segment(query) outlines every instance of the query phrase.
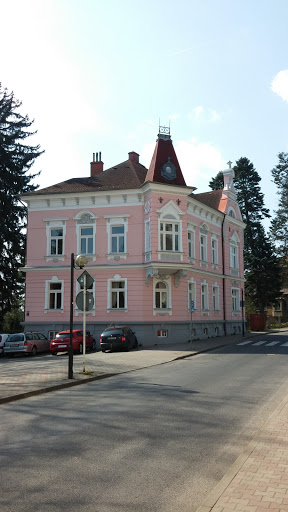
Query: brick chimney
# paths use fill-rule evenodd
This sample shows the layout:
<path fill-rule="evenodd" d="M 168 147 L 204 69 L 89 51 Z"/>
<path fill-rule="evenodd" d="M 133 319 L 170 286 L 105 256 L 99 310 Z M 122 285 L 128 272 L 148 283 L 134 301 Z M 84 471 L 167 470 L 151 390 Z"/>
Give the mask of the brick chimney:
<path fill-rule="evenodd" d="M 137 163 L 139 163 L 139 154 L 137 154 L 137 153 L 133 151 L 128 153 L 129 159 L 131 161 Z"/>
<path fill-rule="evenodd" d="M 95 176 L 103 172 L 104 163 L 101 161 L 101 152 L 99 152 L 99 161 L 98 158 L 98 153 L 96 153 L 96 161 L 95 158 L 95 153 L 93 153 L 93 160 L 90 165 L 91 165 L 91 177 L 94 176 Z"/>

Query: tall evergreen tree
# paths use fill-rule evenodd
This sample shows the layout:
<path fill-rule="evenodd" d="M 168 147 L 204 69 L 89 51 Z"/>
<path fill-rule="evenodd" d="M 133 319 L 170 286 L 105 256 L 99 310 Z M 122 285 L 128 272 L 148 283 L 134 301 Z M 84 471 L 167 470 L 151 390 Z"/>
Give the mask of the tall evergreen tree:
<path fill-rule="evenodd" d="M 281 286 L 281 279 L 278 259 L 276 258 L 274 248 L 269 239 L 266 235 L 262 223 L 262 219 L 270 217 L 269 211 L 264 205 L 264 196 L 261 191 L 260 184 L 261 178 L 250 161 L 245 157 L 241 157 L 236 163 L 233 169 L 235 174 L 234 185 L 237 199 L 246 228 L 244 232 L 244 255 L 245 277 L 246 281 L 245 286 L 245 291 L 246 295 L 258 310 L 263 314 L 265 305 L 269 304 L 279 297 Z M 214 190 L 224 187 L 223 173 L 219 172 L 209 183 L 210 188 Z"/>
<path fill-rule="evenodd" d="M 219 171 L 215 177 L 211 179 L 210 183 L 209 181 L 209 186 L 212 190 L 216 190 L 223 189 L 224 187 L 224 179 L 223 172 L 221 171 Z"/>
<path fill-rule="evenodd" d="M 278 208 L 275 212 L 275 215 L 271 223 L 271 235 L 276 245 L 277 252 L 280 258 L 283 277 L 283 283 L 286 288 L 288 285 L 288 153 L 282 152 L 278 154 L 279 162 L 272 170 L 273 180 L 278 189 L 277 193 L 279 197 Z"/>
<path fill-rule="evenodd" d="M 277 245 L 277 251 L 282 258 L 287 259 L 288 257 L 288 153 L 281 152 L 278 156 L 279 160 L 278 164 L 272 171 L 273 180 L 278 188 L 277 194 L 279 195 L 278 209 L 276 210 L 275 215 L 271 223 L 271 234 Z"/>
<path fill-rule="evenodd" d="M 28 116 L 22 116 L 18 110 L 22 103 L 14 98 L 14 92 L 10 93 L 0 85 L 0 216 L 1 220 L 0 241 L 0 329 L 2 328 L 4 315 L 19 305 L 19 298 L 23 289 L 23 278 L 18 269 L 24 264 L 25 256 L 25 240 L 26 210 L 19 200 L 21 194 L 35 190 L 37 187 L 30 182 L 40 173 L 32 174 L 28 173 L 36 158 L 41 155 L 40 146 L 31 146 L 24 143 L 26 138 L 37 133 L 28 131 L 34 121 L 30 121 Z"/>

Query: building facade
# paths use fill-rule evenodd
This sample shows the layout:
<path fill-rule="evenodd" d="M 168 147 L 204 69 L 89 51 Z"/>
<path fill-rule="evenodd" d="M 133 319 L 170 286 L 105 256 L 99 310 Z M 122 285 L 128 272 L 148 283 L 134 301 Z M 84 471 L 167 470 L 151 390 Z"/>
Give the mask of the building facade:
<path fill-rule="evenodd" d="M 127 160 L 105 171 L 100 152 L 93 155 L 89 177 L 76 178 L 23 195 L 22 200 L 27 204 L 28 215 L 26 272 L 25 330 L 38 330 L 51 338 L 61 329 L 69 329 L 71 273 L 71 254 L 85 254 L 89 262 L 85 268 L 95 280 L 88 291 L 93 294 L 94 304 L 86 317 L 87 328 L 98 342 L 101 331 L 111 323 L 129 325 L 135 330 L 139 343 L 146 345 L 193 340 L 226 334 L 241 333 L 244 326 L 243 293 L 244 283 L 243 254 L 243 223 L 233 186 L 233 169 L 224 170 L 224 189 L 196 195 L 195 188 L 186 185 L 168 129 L 164 127 L 160 128 L 149 170 L 141 164 L 137 153 L 131 151 Z M 74 300 L 73 317 L 75 328 L 81 328 L 84 316 Z M 73 284 L 74 299 L 80 290 L 78 279 L 83 270 L 75 269 Z"/>

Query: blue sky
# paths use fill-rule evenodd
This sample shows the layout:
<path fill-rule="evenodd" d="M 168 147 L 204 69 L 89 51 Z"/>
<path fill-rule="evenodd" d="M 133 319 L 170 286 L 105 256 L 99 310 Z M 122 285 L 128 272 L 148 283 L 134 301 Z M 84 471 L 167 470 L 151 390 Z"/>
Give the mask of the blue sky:
<path fill-rule="evenodd" d="M 78 176 L 88 176 L 93 153 L 101 151 L 105 169 L 126 160 L 130 151 L 139 152 L 141 164 L 149 165 L 160 125 L 170 125 L 172 138 L 187 185 L 196 186 L 199 192 L 209 191 L 209 180 L 220 170 L 227 168 L 226 162 L 230 159 L 233 163 L 241 157 L 249 158 L 262 178 L 261 185 L 267 207 L 272 211 L 277 207 L 276 187 L 271 181 L 271 170 L 278 162 L 279 151 L 288 151 L 288 33 L 287 28 L 288 0 L 196 0 L 147 0 L 143 2 L 128 0 L 0 0 L 1 26 L 0 82 L 22 102 L 21 113 L 35 119 L 34 128 L 39 131 L 30 143 L 39 142 L 46 153 L 35 161 L 33 171 L 42 171 L 37 181 L 42 187 Z"/>

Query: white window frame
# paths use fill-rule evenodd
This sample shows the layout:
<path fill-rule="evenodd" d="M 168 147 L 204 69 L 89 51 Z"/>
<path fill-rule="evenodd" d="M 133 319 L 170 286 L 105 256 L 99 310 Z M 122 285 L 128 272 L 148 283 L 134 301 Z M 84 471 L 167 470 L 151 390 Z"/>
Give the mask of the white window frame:
<path fill-rule="evenodd" d="M 189 226 L 188 227 L 187 235 L 188 253 L 188 258 L 191 259 L 195 259 L 195 229 Z"/>
<path fill-rule="evenodd" d="M 108 279 L 107 286 L 107 312 L 113 312 L 117 311 L 120 312 L 122 311 L 127 312 L 127 278 L 123 278 L 119 275 L 115 275 L 112 279 Z M 124 307 L 113 307 L 112 299 L 112 295 L 115 291 L 118 292 L 118 301 L 119 299 L 119 292 L 124 293 Z M 124 288 L 114 288 L 113 289 L 112 284 L 118 282 L 123 282 L 124 284 Z"/>
<path fill-rule="evenodd" d="M 53 275 L 52 279 L 48 280 L 45 281 L 45 312 L 55 311 L 62 312 L 64 311 L 64 280 L 57 279 L 59 278 Z M 61 297 L 61 307 L 59 308 L 50 308 L 50 297 L 51 293 L 53 293 L 50 286 L 55 284 L 61 285 L 60 292 L 56 292 L 56 297 L 59 293 Z M 56 301 L 57 303 L 57 299 L 55 297 Z"/>
<path fill-rule="evenodd" d="M 158 313 L 160 314 L 162 313 L 172 315 L 171 294 L 171 277 L 168 277 L 170 278 L 164 280 L 154 279 L 153 282 L 153 313 L 154 315 Z M 156 307 L 156 293 L 160 293 L 162 292 L 158 292 L 158 289 L 157 284 L 162 282 L 165 286 L 165 292 L 163 291 L 162 293 L 166 293 L 167 302 L 166 303 L 166 308 L 158 307 Z"/>
<path fill-rule="evenodd" d="M 150 218 L 148 219 L 146 219 L 144 223 L 144 245 L 145 257 L 145 261 L 150 261 L 151 259 L 151 223 Z"/>
<path fill-rule="evenodd" d="M 238 244 L 233 241 L 230 241 L 230 268 L 236 270 L 236 269 L 239 270 L 239 253 Z"/>
<path fill-rule="evenodd" d="M 209 311 L 209 291 L 208 284 L 206 280 L 202 281 L 201 282 L 201 310 L 204 311 Z"/>
<path fill-rule="evenodd" d="M 201 232 L 201 230 L 199 234 L 200 250 L 200 262 L 202 263 L 206 263 L 208 262 L 207 253 L 207 244 L 208 238 L 207 234 Z"/>
<path fill-rule="evenodd" d="M 64 217 L 62 218 L 44 218 L 43 220 L 46 224 L 46 255 L 45 257 L 46 261 L 51 261 L 55 260 L 60 261 L 64 261 L 65 255 L 65 250 L 66 228 L 66 222 L 68 219 L 68 217 Z M 62 229 L 62 237 L 54 237 L 58 239 L 62 238 L 62 254 L 51 254 L 51 242 L 53 237 L 52 232 L 53 229 Z"/>
<path fill-rule="evenodd" d="M 102 216 L 106 219 L 106 226 L 108 242 L 108 253 L 107 255 L 108 259 L 127 259 L 127 244 L 128 222 L 128 218 L 131 216 L 129 215 L 106 215 Z M 123 226 L 124 247 L 124 251 L 118 252 L 112 252 L 112 235 L 112 228 L 117 226 Z M 117 237 L 117 234 L 114 235 L 118 238 L 120 238 L 120 236 Z"/>
<path fill-rule="evenodd" d="M 219 285 L 216 283 L 214 283 L 212 287 L 212 295 L 213 311 L 220 311 L 219 296 Z"/>
<path fill-rule="evenodd" d="M 93 248 L 91 253 L 84 253 L 89 259 L 96 260 L 96 219 L 99 218 L 92 213 L 93 212 L 87 211 L 81 211 L 73 218 L 76 222 L 77 249 L 77 254 L 83 254 L 81 250 L 81 242 L 82 236 L 81 232 L 82 228 L 92 228 L 93 230 L 92 236 L 88 235 L 84 235 L 93 239 Z"/>
<path fill-rule="evenodd" d="M 177 252 L 177 253 L 181 252 L 180 222 L 176 220 L 172 219 L 161 219 L 159 225 L 159 250 L 163 252 Z M 171 237 L 172 245 L 172 249 L 167 249 L 167 236 Z M 171 231 L 166 229 L 168 225 L 171 225 L 172 229 Z M 163 225 L 163 230 L 162 228 Z M 177 244 L 176 242 L 177 239 Z"/>
<path fill-rule="evenodd" d="M 217 237 L 212 235 L 211 240 L 211 258 L 212 264 L 217 265 L 218 265 L 219 260 L 218 247 L 218 239 Z"/>
<path fill-rule="evenodd" d="M 194 310 L 198 309 L 197 308 L 196 293 L 196 283 L 193 277 L 188 282 L 188 309 L 190 312 L 190 304 L 192 299 L 194 302 Z"/>
<path fill-rule="evenodd" d="M 232 218 L 236 218 L 236 213 L 233 207 L 230 206 L 228 211 L 228 215 Z"/>
<path fill-rule="evenodd" d="M 231 288 L 231 292 L 232 308 L 232 313 L 236 313 L 235 312 L 239 313 L 240 311 L 240 288 Z"/>

